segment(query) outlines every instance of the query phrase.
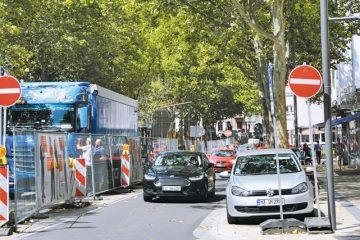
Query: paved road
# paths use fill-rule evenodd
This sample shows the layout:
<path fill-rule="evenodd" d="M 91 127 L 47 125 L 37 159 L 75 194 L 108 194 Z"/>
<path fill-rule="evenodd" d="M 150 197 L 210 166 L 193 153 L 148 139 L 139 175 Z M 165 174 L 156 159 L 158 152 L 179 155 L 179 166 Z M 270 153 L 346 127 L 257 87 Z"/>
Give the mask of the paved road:
<path fill-rule="evenodd" d="M 223 208 L 224 198 L 225 198 L 224 191 L 226 181 L 220 179 L 217 182 L 217 195 L 207 203 L 201 203 L 188 200 L 168 199 L 159 199 L 149 203 L 143 201 L 142 196 L 142 190 L 138 189 L 132 194 L 128 198 L 120 200 L 108 206 L 86 213 L 80 217 L 76 218 L 63 218 L 61 222 L 54 224 L 38 233 L 27 235 L 22 235 L 21 238 L 32 239 L 50 239 L 54 240 L 59 239 L 116 239 L 139 240 L 143 239 L 148 240 L 171 240 L 198 239 L 193 234 L 194 230 L 198 228 L 201 222 L 214 210 L 218 208 Z"/>

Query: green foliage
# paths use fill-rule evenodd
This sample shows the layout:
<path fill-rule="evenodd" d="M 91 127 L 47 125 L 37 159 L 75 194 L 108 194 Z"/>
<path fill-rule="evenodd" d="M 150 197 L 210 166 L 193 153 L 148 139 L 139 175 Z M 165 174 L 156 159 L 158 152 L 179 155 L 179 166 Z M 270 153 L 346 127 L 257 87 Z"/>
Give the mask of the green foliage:
<path fill-rule="evenodd" d="M 152 113 L 162 106 L 185 102 L 192 102 L 176 109 L 180 116 L 189 118 L 196 122 L 201 118 L 209 124 L 242 112 L 249 114 L 261 112 L 259 101 L 257 58 L 254 48 L 254 33 L 238 15 L 231 1 L 224 0 L 212 1 L 186 0 L 119 0 L 115 1 L 73 0 L 58 1 L 38 0 L 2 0 L 0 4 L 0 65 L 14 76 L 25 81 L 88 81 L 98 84 L 139 100 L 140 116 L 143 123 L 151 122 Z M 319 0 L 295 0 L 285 1 L 286 35 L 290 50 L 294 49 L 296 64 L 305 62 L 319 68 L 321 67 L 319 5 Z M 332 64 L 344 59 L 343 53 L 347 47 L 350 35 L 358 32 L 359 23 L 330 23 L 330 45 Z M 242 1 L 238 1 L 255 15 L 255 22 L 271 33 L 272 29 L 271 5 L 273 1 Z M 356 0 L 338 0 L 329 2 L 330 16 L 343 16 L 350 13 L 360 12 L 360 6 Z M 271 40 L 262 39 L 262 54 L 271 61 L 273 53 Z M 288 63 L 288 70 L 293 67 Z"/>

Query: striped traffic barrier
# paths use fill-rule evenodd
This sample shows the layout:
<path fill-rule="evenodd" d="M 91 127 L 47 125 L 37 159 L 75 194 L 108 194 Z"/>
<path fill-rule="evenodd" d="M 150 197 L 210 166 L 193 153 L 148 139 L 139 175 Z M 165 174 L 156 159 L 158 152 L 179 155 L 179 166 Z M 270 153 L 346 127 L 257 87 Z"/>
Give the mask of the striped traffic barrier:
<path fill-rule="evenodd" d="M 121 186 L 124 187 L 128 187 L 130 184 L 130 156 L 128 155 L 123 155 L 121 161 Z"/>
<path fill-rule="evenodd" d="M 8 177 L 9 173 L 8 170 L 8 166 L 0 166 L 0 226 L 4 225 L 9 219 L 9 186 Z"/>
<path fill-rule="evenodd" d="M 77 158 L 75 161 L 75 169 L 76 167 L 75 177 L 76 181 L 75 186 L 75 196 L 78 198 L 84 198 L 86 195 L 86 168 L 85 159 L 83 158 Z"/>

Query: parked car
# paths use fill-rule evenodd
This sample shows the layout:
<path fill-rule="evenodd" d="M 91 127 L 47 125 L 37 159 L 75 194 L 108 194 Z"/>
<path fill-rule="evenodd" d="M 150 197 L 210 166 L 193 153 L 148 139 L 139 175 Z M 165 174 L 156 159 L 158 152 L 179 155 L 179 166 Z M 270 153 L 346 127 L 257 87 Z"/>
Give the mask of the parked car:
<path fill-rule="evenodd" d="M 246 151 L 239 154 L 231 173 L 223 172 L 219 175 L 222 177 L 230 177 L 228 183 L 226 190 L 227 212 L 227 219 L 229 224 L 232 224 L 247 217 L 272 216 L 278 216 L 280 211 L 280 201 L 282 201 L 284 214 L 289 215 L 301 215 L 312 214 L 314 209 L 313 204 L 313 187 L 306 176 L 305 172 L 302 167 L 299 160 L 295 155 L 293 151 L 289 149 L 279 149 L 278 152 L 279 159 L 282 200 L 279 199 L 278 182 L 276 158 L 276 149 L 262 149 L 264 150 Z"/>
<path fill-rule="evenodd" d="M 144 174 L 143 187 L 143 197 L 144 201 L 152 201 L 153 198 L 158 197 L 198 197 L 203 201 L 207 201 L 209 196 L 215 196 L 215 174 L 213 164 L 210 162 L 205 154 L 200 152 L 178 151 L 160 153 L 155 160 L 153 165 L 148 168 Z"/>
<path fill-rule="evenodd" d="M 234 150 L 224 149 L 220 149 L 213 151 L 209 156 L 209 160 L 214 164 L 215 172 L 227 171 L 231 171 L 233 165 L 236 159 L 236 153 Z"/>

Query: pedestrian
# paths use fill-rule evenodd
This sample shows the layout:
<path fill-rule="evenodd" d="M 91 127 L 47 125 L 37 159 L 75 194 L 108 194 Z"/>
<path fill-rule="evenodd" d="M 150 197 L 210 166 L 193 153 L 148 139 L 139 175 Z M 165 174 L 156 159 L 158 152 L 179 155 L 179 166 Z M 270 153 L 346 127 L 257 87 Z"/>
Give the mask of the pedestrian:
<path fill-rule="evenodd" d="M 309 147 L 306 142 L 303 145 L 303 156 L 305 164 L 312 164 L 312 158 L 311 151 Z"/>
<path fill-rule="evenodd" d="M 94 160 L 106 160 L 105 152 L 105 148 L 102 145 L 102 140 L 100 139 L 96 139 L 95 143 L 94 154 L 93 153 Z"/>
<path fill-rule="evenodd" d="M 316 141 L 316 143 L 314 147 L 314 148 L 316 155 L 317 164 L 320 165 L 321 163 L 321 154 L 322 148 L 320 144 L 319 145 L 319 141 Z"/>
<path fill-rule="evenodd" d="M 341 170 L 342 165 L 342 161 L 345 151 L 345 145 L 341 142 L 339 137 L 338 136 L 337 141 L 335 145 L 335 152 L 337 167 L 337 169 Z"/>
<path fill-rule="evenodd" d="M 81 151 L 80 153 L 80 157 L 84 158 L 86 163 L 86 166 L 91 166 L 91 139 L 89 138 L 87 138 L 85 142 L 85 145 L 81 146 L 80 144 L 80 140 L 79 142 L 78 140 L 77 149 Z"/>

